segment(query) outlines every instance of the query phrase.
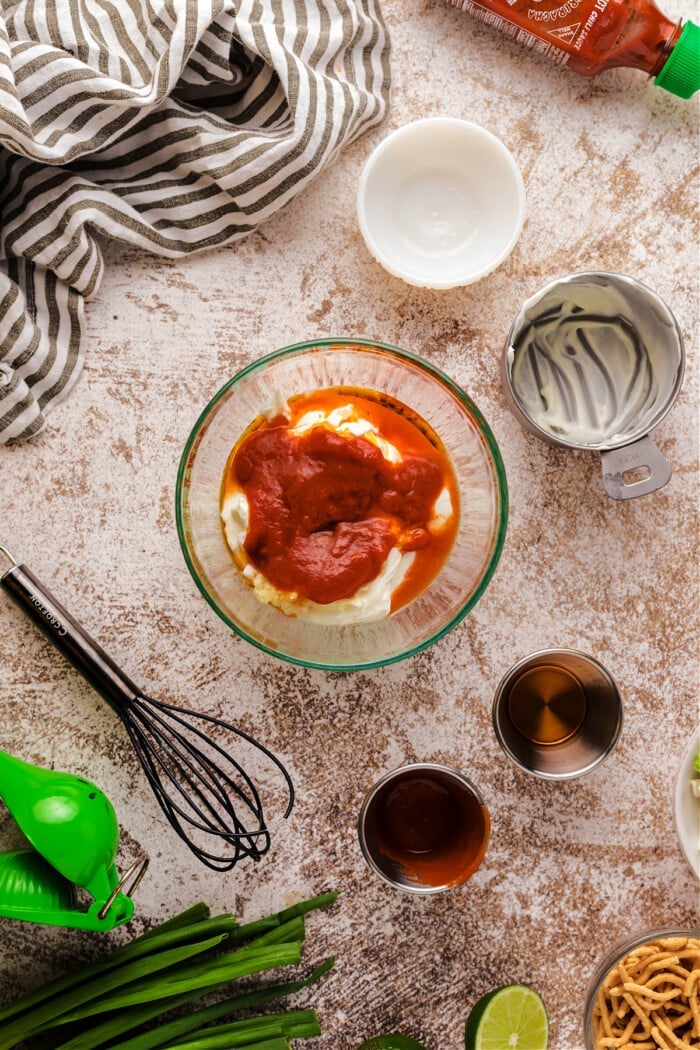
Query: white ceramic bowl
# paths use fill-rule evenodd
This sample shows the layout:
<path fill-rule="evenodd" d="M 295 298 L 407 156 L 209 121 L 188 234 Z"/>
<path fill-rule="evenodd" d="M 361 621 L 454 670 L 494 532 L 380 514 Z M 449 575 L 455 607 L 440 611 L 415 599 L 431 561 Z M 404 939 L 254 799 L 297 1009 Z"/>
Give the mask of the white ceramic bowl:
<path fill-rule="evenodd" d="M 360 177 L 357 201 L 358 222 L 367 247 L 373 256 L 388 272 L 415 286 L 443 289 L 471 284 L 495 270 L 509 255 L 521 234 L 526 212 L 525 190 L 521 174 L 512 154 L 492 133 L 470 122 L 455 118 L 433 117 L 407 124 L 390 134 L 369 156 Z"/>
<path fill-rule="evenodd" d="M 692 779 L 700 777 L 694 770 L 694 759 L 700 748 L 700 731 L 696 731 L 685 752 L 681 762 L 675 787 L 674 805 L 676 830 L 681 847 L 693 871 L 700 879 L 700 799 L 694 796 L 690 785 Z"/>

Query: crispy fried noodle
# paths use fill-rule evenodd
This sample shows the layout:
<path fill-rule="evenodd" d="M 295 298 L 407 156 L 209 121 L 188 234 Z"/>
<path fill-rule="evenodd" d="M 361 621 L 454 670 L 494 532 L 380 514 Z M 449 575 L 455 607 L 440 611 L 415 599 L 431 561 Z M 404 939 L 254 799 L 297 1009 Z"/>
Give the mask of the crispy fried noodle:
<path fill-rule="evenodd" d="M 600 987 L 593 1013 L 595 1049 L 616 1048 L 627 1050 L 696 1050 L 700 1047 L 700 938 L 678 936 L 649 941 L 632 950 L 608 972 Z"/>

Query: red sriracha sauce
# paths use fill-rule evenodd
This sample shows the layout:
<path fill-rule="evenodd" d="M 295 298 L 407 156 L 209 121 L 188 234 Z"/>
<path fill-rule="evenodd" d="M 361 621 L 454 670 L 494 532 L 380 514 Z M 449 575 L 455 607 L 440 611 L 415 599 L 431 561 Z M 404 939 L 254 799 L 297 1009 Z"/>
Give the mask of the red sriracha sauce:
<path fill-rule="evenodd" d="M 248 524 L 243 547 L 252 565 L 278 590 L 322 605 L 353 597 L 361 587 L 377 578 L 392 548 L 414 553 L 413 561 L 392 595 L 391 611 L 409 602 L 428 586 L 443 563 L 455 538 L 458 520 L 458 488 L 449 459 L 438 438 L 422 419 L 400 402 L 373 391 L 333 387 L 290 398 L 288 415 L 257 419 L 232 452 L 225 472 L 222 503 L 235 490 L 244 492 L 248 506 Z M 436 502 L 446 488 L 452 510 L 446 521 L 435 512 Z M 372 425 L 366 434 L 352 433 L 348 426 L 357 423 Z M 339 409 L 334 423 L 327 416 Z"/>
<path fill-rule="evenodd" d="M 663 14 L 652 0 L 448 0 L 451 4 L 498 28 L 504 33 L 581 75 L 590 77 L 612 67 L 626 67 L 640 69 L 655 77 L 655 84 L 682 98 L 690 98 L 700 87 L 700 27 L 692 22 L 674 21 Z"/>

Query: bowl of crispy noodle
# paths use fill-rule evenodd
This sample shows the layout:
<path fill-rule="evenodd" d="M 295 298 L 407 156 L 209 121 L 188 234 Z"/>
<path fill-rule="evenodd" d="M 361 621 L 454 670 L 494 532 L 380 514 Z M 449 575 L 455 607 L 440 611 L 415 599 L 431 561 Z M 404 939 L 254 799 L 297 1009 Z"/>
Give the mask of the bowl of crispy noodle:
<path fill-rule="evenodd" d="M 619 943 L 601 960 L 591 981 L 584 1012 L 585 1050 L 634 1047 L 638 1050 L 684 1050 L 700 1046 L 700 930 L 665 928 L 642 932 Z"/>

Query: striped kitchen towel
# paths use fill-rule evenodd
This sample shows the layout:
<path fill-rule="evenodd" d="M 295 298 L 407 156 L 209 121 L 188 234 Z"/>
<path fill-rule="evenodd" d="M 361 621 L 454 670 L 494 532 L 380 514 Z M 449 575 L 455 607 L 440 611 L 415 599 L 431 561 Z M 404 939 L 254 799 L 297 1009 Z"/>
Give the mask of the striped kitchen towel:
<path fill-rule="evenodd" d="M 99 238 L 115 238 L 163 256 L 177 257 L 240 239 L 298 194 L 344 146 L 385 118 L 389 91 L 389 43 L 377 0 L 0 0 L 0 443 L 28 438 L 42 430 L 49 409 L 67 394 L 79 374 L 83 355 L 83 305 L 99 288 L 103 264 Z"/>

